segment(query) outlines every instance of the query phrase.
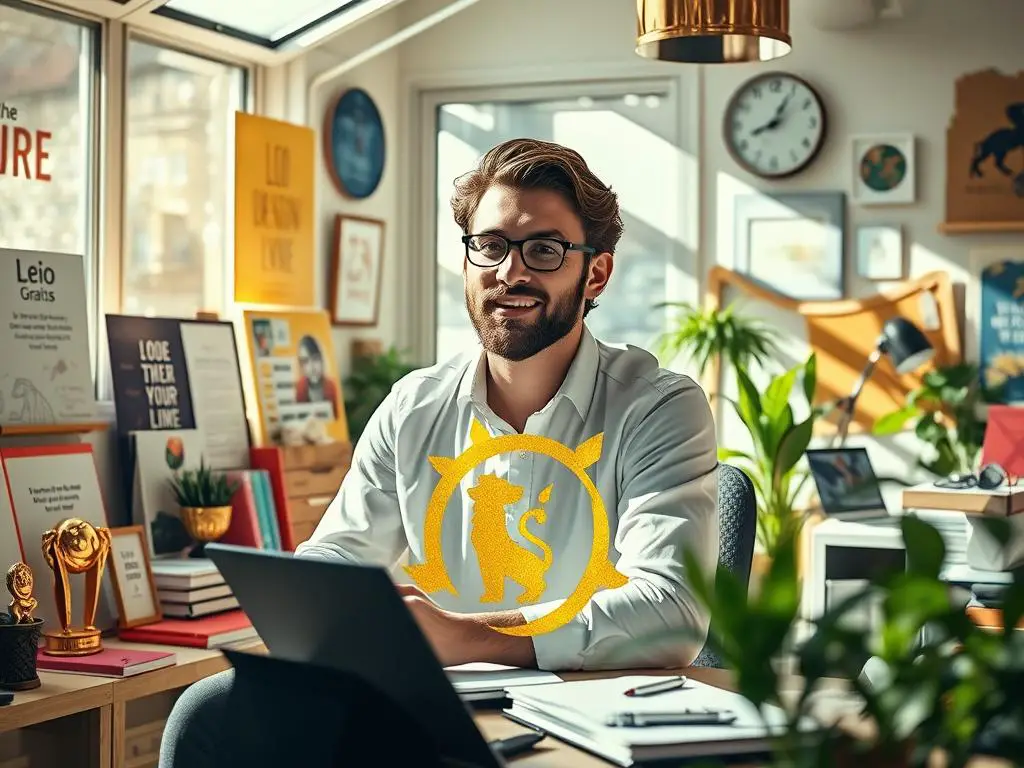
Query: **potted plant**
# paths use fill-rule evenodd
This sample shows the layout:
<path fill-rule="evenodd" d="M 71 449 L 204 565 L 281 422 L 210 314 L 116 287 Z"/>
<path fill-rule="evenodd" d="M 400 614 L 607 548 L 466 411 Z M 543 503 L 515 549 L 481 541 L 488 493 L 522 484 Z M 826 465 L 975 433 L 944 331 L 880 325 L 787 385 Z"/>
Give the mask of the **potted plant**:
<path fill-rule="evenodd" d="M 403 354 L 392 346 L 386 353 L 354 357 L 352 365 L 352 372 L 344 383 L 345 407 L 349 428 L 351 443 L 356 444 L 370 417 L 388 394 L 395 383 L 417 367 L 402 360 Z"/>
<path fill-rule="evenodd" d="M 711 633 L 707 640 L 734 673 L 738 691 L 759 708 L 770 703 L 785 711 L 785 726 L 773 736 L 773 764 L 787 767 L 833 765 L 924 766 L 938 749 L 951 768 L 963 766 L 978 752 L 1008 760 L 1024 756 L 1024 632 L 1015 629 L 1024 614 L 1024 571 L 1018 571 L 1003 598 L 1003 627 L 994 631 L 976 626 L 939 576 L 946 551 L 940 534 L 932 526 L 911 515 L 900 520 L 907 557 L 907 570 L 883 575 L 815 620 L 810 637 L 795 649 L 796 672 L 805 681 L 802 689 L 788 696 L 779 667 L 769 662 L 783 656 L 796 625 L 800 602 L 800 583 L 797 572 L 797 537 L 788 528 L 777 543 L 775 554 L 757 594 L 752 596 L 730 571 L 722 567 L 709 579 L 691 552 L 684 553 L 689 583 L 711 615 Z M 826 679 L 841 679 L 860 701 L 859 713 L 869 727 L 858 736 L 828 722 L 811 734 L 797 725 L 815 712 L 814 698 L 823 691 Z M 880 626 L 873 628 L 850 620 L 870 600 L 880 605 Z M 992 535 L 1005 544 L 1010 532 L 1005 520 L 989 519 Z M 871 683 L 861 673 L 870 658 L 875 669 Z"/>
<path fill-rule="evenodd" d="M 188 533 L 198 543 L 189 554 L 193 557 L 204 557 L 204 546 L 208 542 L 217 540 L 227 532 L 230 526 L 233 496 L 239 485 L 229 481 L 226 473 L 214 471 L 201 460 L 198 469 L 178 470 L 170 481 L 171 488 L 179 505 L 181 520 Z"/>
<path fill-rule="evenodd" d="M 780 337 L 778 330 L 759 319 L 748 317 L 737 312 L 733 303 L 721 310 L 713 308 L 700 309 L 688 302 L 663 302 L 655 305 L 655 309 L 671 307 L 679 310 L 674 326 L 660 336 L 656 343 L 657 353 L 663 364 L 667 364 L 683 353 L 695 362 L 700 377 L 705 378 L 708 367 L 726 360 L 737 370 L 748 370 L 754 362 L 762 366 L 769 360 L 778 358 L 780 351 L 778 345 Z"/>
<path fill-rule="evenodd" d="M 737 415 L 748 431 L 752 440 L 752 450 L 748 452 L 723 447 L 719 449 L 719 459 L 724 460 L 738 460 L 738 464 L 747 471 L 755 488 L 758 508 L 757 531 L 758 543 L 768 558 L 773 558 L 780 541 L 798 533 L 802 523 L 802 517 L 793 510 L 809 475 L 796 467 L 810 443 L 815 422 L 822 412 L 813 402 L 816 385 L 816 358 L 813 352 L 806 362 L 772 378 L 762 393 L 743 368 L 736 368 L 738 396 L 732 403 Z M 800 421 L 796 421 L 790 399 L 798 378 L 808 407 L 808 415 Z"/>
<path fill-rule="evenodd" d="M 956 473 L 967 473 L 975 470 L 983 441 L 986 423 L 979 406 L 986 402 L 999 402 L 1000 388 L 981 387 L 977 366 L 972 363 L 960 363 L 953 365 L 939 367 L 924 374 L 921 386 L 909 392 L 903 407 L 878 419 L 872 429 L 875 435 L 890 435 L 903 431 L 910 421 L 917 437 L 929 447 L 930 458 L 919 457 L 918 464 L 934 474 L 944 477 Z"/>

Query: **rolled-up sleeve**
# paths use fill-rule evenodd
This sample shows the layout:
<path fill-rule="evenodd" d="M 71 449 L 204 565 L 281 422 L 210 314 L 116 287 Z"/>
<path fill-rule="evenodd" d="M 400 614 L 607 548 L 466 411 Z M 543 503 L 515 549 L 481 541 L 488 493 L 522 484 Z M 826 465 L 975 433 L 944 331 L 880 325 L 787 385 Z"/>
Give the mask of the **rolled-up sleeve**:
<path fill-rule="evenodd" d="M 406 542 L 396 487 L 395 451 L 396 396 L 393 389 L 370 418 L 354 449 L 351 466 L 342 483 L 339 491 L 327 509 L 309 540 L 298 545 L 295 552 L 296 556 L 345 559 L 349 561 L 391 567 L 405 550 Z"/>
<path fill-rule="evenodd" d="M 620 460 L 622 468 L 615 547 L 619 555 L 615 568 L 630 579 L 624 586 L 597 592 L 574 620 L 557 630 L 532 637 L 538 668 L 560 670 L 687 666 L 699 652 L 708 633 L 709 617 L 687 582 L 683 554 L 690 547 L 707 575 L 713 574 L 717 564 L 719 543 L 717 511 L 718 463 L 714 421 L 706 398 L 701 388 L 692 382 L 661 398 L 624 441 Z M 561 601 L 531 605 L 522 609 L 527 622 L 552 612 Z"/>

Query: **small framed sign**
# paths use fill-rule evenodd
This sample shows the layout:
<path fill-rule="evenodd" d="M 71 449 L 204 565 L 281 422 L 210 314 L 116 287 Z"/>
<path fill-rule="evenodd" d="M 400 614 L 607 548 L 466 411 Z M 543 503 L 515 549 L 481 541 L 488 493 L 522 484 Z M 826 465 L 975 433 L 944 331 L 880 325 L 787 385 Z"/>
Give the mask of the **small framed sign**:
<path fill-rule="evenodd" d="M 150 563 L 144 527 L 137 525 L 110 529 L 111 539 L 111 572 L 119 616 L 119 627 L 124 629 L 153 623 L 162 620 L 162 613 Z"/>
<path fill-rule="evenodd" d="M 377 324 L 382 278 L 385 223 L 377 219 L 340 214 L 336 216 L 334 246 L 331 262 L 330 287 L 330 305 L 333 324 L 349 326 L 372 326 Z"/>

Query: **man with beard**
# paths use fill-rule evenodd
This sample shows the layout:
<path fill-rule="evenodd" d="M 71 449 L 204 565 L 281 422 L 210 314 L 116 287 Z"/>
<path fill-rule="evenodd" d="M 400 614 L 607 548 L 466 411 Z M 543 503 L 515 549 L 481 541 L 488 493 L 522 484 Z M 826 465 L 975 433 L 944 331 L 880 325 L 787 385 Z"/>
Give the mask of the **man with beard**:
<path fill-rule="evenodd" d="M 457 180 L 451 204 L 462 240 L 466 306 L 481 341 L 480 348 L 408 375 L 398 382 L 371 418 L 355 449 L 350 471 L 312 536 L 295 554 L 394 567 L 406 603 L 443 665 L 486 662 L 555 670 L 683 666 L 694 660 L 705 638 L 709 621 L 686 580 L 683 551 L 691 550 L 707 574 L 714 571 L 718 554 L 716 437 L 709 405 L 702 390 L 688 377 L 663 370 L 646 350 L 600 343 L 583 322 L 609 283 L 622 226 L 616 194 L 597 178 L 577 152 L 555 144 L 519 138 L 490 149 L 476 169 Z M 425 557 L 424 518 L 439 475 L 430 457 L 453 458 L 486 436 L 540 434 L 573 449 L 600 434 L 600 456 L 587 470 L 602 498 L 611 537 L 608 552 L 613 575 L 565 625 L 528 637 L 495 630 L 524 625 L 552 613 L 574 592 L 587 569 L 593 547 L 591 501 L 583 485 L 560 464 L 540 454 L 521 450 L 493 457 L 472 468 L 447 502 L 440 544 L 453 591 L 416 585 Z M 496 574 L 484 555 L 481 539 L 500 549 L 509 538 L 531 563 L 531 580 L 513 571 Z M 498 505 L 499 528 L 482 537 L 473 530 L 487 509 L 484 487 L 515 491 Z M 195 713 L 196 699 L 224 697 L 229 681 L 208 679 L 177 709 Z M 196 750 L 165 739 L 163 765 L 198 764 Z"/>

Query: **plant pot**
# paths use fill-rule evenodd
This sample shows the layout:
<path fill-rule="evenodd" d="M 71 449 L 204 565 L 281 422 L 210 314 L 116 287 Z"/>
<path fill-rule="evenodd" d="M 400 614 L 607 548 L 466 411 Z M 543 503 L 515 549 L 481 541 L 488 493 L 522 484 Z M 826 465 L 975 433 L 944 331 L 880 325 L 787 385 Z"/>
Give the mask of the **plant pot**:
<path fill-rule="evenodd" d="M 22 691 L 37 688 L 41 683 L 37 673 L 36 661 L 39 641 L 43 620 L 35 617 L 30 623 L 0 623 L 0 689 L 12 691 Z"/>
<path fill-rule="evenodd" d="M 180 516 L 187 533 L 199 544 L 189 554 L 193 557 L 205 557 L 204 548 L 206 543 L 217 540 L 226 534 L 230 527 L 232 507 L 228 505 L 215 507 L 181 507 Z"/>

